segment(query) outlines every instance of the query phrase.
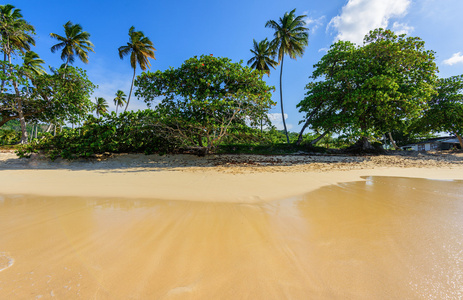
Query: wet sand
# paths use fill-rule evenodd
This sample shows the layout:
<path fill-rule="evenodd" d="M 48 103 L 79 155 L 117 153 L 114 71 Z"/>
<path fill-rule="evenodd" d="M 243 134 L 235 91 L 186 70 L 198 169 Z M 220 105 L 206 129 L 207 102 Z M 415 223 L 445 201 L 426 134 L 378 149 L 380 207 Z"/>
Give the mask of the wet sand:
<path fill-rule="evenodd" d="M 0 298 L 7 299 L 304 299 L 460 299 L 463 295 L 463 244 L 463 182 L 384 177 L 376 177 L 354 182 L 326 186 L 304 195 L 281 200 L 256 203 L 240 203 L 173 201 L 150 199 L 139 199 L 25 196 L 3 196 L 0 200 Z"/>

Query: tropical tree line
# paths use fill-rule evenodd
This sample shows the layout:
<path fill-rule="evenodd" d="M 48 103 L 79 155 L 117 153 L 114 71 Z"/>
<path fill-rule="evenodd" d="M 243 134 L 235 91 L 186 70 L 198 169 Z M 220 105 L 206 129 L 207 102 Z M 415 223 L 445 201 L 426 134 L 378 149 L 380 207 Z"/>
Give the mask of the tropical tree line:
<path fill-rule="evenodd" d="M 70 66 L 75 62 L 76 58 L 85 63 L 89 63 L 88 52 L 94 52 L 94 46 L 90 39 L 90 34 L 84 30 L 80 24 L 75 24 L 69 21 L 63 25 L 64 34 L 50 33 L 50 37 L 57 40 L 57 44 L 53 45 L 50 49 L 52 53 L 58 52 L 64 63 L 58 68 L 51 68 L 48 74 L 43 66 L 44 62 L 37 53 L 31 51 L 31 47 L 35 46 L 35 28 L 24 19 L 21 11 L 10 4 L 0 5 L 0 22 L 1 46 L 0 50 L 3 54 L 3 59 L 0 63 L 1 72 L 0 127 L 12 120 L 19 120 L 21 125 L 21 143 L 26 143 L 28 139 L 26 127 L 26 122 L 44 122 L 50 124 L 49 129 L 68 123 L 77 124 L 83 120 L 89 112 L 94 110 L 98 116 L 107 113 L 108 107 L 106 100 L 100 97 L 95 97 L 96 103 L 91 102 L 90 97 L 96 86 L 89 81 L 84 70 Z M 129 55 L 134 74 L 128 98 L 126 94 L 120 90 L 116 92 L 114 100 L 117 109 L 124 106 L 126 111 L 130 100 L 137 64 L 143 70 L 150 66 L 148 58 L 155 58 L 153 43 L 140 31 L 136 31 L 133 26 L 129 30 L 129 41 L 126 46 L 120 46 L 119 53 L 121 60 L 124 56 Z"/>
<path fill-rule="evenodd" d="M 448 78 L 438 78 L 434 52 L 426 49 L 424 41 L 417 37 L 397 36 L 392 31 L 379 28 L 365 36 L 363 45 L 356 45 L 348 41 L 338 41 L 332 45 L 326 55 L 315 65 L 311 80 L 305 88 L 307 92 L 305 98 L 296 105 L 303 114 L 302 127 L 295 144 L 302 144 L 305 130 L 310 129 L 315 135 L 310 144 L 314 145 L 326 136 L 348 136 L 357 140 L 365 150 L 374 150 L 369 142 L 382 140 L 386 135 L 394 148 L 399 149 L 392 135 L 402 134 L 427 136 L 431 132 L 447 132 L 457 136 L 463 149 L 463 83 L 462 76 L 455 76 Z M 267 75 L 280 63 L 280 101 L 283 124 L 287 142 L 290 142 L 286 128 L 283 101 L 282 82 L 283 59 L 286 54 L 291 58 L 302 56 L 308 43 L 308 29 L 304 21 L 305 15 L 296 16 L 294 9 L 277 21 L 269 20 L 265 26 L 274 29 L 274 38 L 269 42 L 267 38 L 259 42 L 253 41 L 252 57 L 247 63 L 253 68 L 265 71 Z"/>
<path fill-rule="evenodd" d="M 461 142 L 463 114 L 463 75 L 444 79 L 438 78 L 434 52 L 426 49 L 421 38 L 396 35 L 390 30 L 378 29 L 371 31 L 365 38 L 363 46 L 344 41 L 335 42 L 316 65 L 306 89 L 306 96 L 296 105 L 304 115 L 300 134 L 288 133 L 285 121 L 282 83 L 284 56 L 294 59 L 302 56 L 308 44 L 309 33 L 304 15 L 296 15 L 295 9 L 284 14 L 282 18 L 267 21 L 265 26 L 273 30 L 273 39 L 253 40 L 252 56 L 246 67 L 227 58 L 205 55 L 188 59 L 179 67 L 157 72 L 146 72 L 151 66 L 150 59 L 155 59 L 154 46 L 150 39 L 132 26 L 129 30 L 129 41 L 118 49 L 119 58 L 128 57 L 133 71 L 132 81 L 128 94 L 121 90 L 115 91 L 114 104 L 117 112 L 110 114 L 108 102 L 103 97 L 95 97 L 95 103 L 90 98 L 96 86 L 89 81 L 84 70 L 72 66 L 76 59 L 88 64 L 88 54 L 95 50 L 89 34 L 80 26 L 69 21 L 63 26 L 64 34 L 50 34 L 58 43 L 51 47 L 50 51 L 60 53 L 63 64 L 47 72 L 43 67 L 44 61 L 30 49 L 35 45 L 35 28 L 24 20 L 20 10 L 10 5 L 0 5 L 1 50 L 4 59 L 0 64 L 1 75 L 0 127 L 12 120 L 18 120 L 21 128 L 21 143 L 28 143 L 27 124 L 47 124 L 45 132 L 55 132 L 55 136 L 50 135 L 32 145 L 27 151 L 53 149 L 53 155 L 72 156 L 88 156 L 97 151 L 127 151 L 131 146 L 141 151 L 175 151 L 195 148 L 206 154 L 220 145 L 234 143 L 279 143 L 283 136 L 287 143 L 334 145 L 343 146 L 357 142 L 365 149 L 372 149 L 371 142 L 384 141 L 386 136 L 394 146 L 398 148 L 394 136 L 404 135 L 413 136 L 445 131 L 457 135 Z M 280 64 L 279 98 L 284 129 L 282 135 L 271 127 L 267 112 L 274 103 L 271 99 L 272 87 L 266 85 L 264 77 Z M 151 107 L 145 113 L 131 113 L 127 111 L 132 93 Z M 75 130 L 62 130 L 65 124 L 79 125 Z M 142 138 L 163 144 L 147 146 Z M 104 128 L 109 129 L 103 140 L 101 132 Z M 136 77 L 138 67 L 144 72 Z M 147 133 L 157 138 L 147 139 Z M 96 118 L 88 113 L 96 112 Z"/>

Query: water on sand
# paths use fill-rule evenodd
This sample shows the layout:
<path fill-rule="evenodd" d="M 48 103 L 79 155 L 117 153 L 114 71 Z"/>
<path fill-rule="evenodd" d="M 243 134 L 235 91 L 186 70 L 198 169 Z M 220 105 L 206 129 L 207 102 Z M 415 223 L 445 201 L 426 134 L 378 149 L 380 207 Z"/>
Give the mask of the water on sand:
<path fill-rule="evenodd" d="M 59 198 L 20 196 L 0 197 L 0 299 L 78 298 L 85 299 L 460 299 L 463 295 L 463 182 L 399 178 L 375 177 L 364 181 L 325 187 L 299 198 L 259 204 L 219 203 L 150 200 Z"/>

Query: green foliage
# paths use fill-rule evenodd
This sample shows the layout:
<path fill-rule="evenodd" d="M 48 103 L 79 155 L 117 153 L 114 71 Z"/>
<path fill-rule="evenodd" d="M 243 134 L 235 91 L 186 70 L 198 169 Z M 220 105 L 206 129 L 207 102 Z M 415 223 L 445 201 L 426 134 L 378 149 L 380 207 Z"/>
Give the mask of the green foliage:
<path fill-rule="evenodd" d="M 96 118 L 89 115 L 82 128 L 66 130 L 54 136 L 48 136 L 33 143 L 23 146 L 18 152 L 19 156 L 24 157 L 36 152 L 42 151 L 49 157 L 53 159 L 60 157 L 67 159 L 72 159 L 82 157 L 92 157 L 96 154 L 102 154 L 106 152 L 117 153 L 125 153 L 130 152 L 151 154 L 149 153 L 160 153 L 173 152 L 177 149 L 180 142 L 174 138 L 165 134 L 165 132 L 158 130 L 156 113 L 151 110 L 146 110 L 142 111 L 121 113 L 118 117 L 114 112 L 104 118 Z"/>
<path fill-rule="evenodd" d="M 309 83 L 306 87 L 307 91 L 306 96 L 298 105 L 300 112 L 306 112 L 305 120 L 312 130 L 320 132 L 329 131 L 335 133 L 348 133 L 356 137 L 375 137 L 394 130 L 406 131 L 411 120 L 418 118 L 427 107 L 427 103 L 434 93 L 434 85 L 437 69 L 432 51 L 425 50 L 424 43 L 420 38 L 414 37 L 397 36 L 389 30 L 377 29 L 365 37 L 365 44 L 359 47 L 349 42 L 340 41 L 332 45 L 329 51 L 315 66 L 312 78 L 322 80 Z"/>
<path fill-rule="evenodd" d="M 304 19 L 308 16 L 304 15 L 296 16 L 294 8 L 290 13 L 286 12 L 283 17 L 277 21 L 271 20 L 267 21 L 266 26 L 275 30 L 274 34 L 274 38 L 271 42 L 271 48 L 275 51 L 278 61 L 281 65 L 280 74 L 280 100 L 282 119 L 287 142 L 290 143 L 285 118 L 283 101 L 282 84 L 283 58 L 287 54 L 290 58 L 295 59 L 302 56 L 308 43 L 309 34 L 308 33 L 308 28 Z"/>
<path fill-rule="evenodd" d="M 155 108 L 159 119 L 164 129 L 184 141 L 185 146 L 205 147 L 210 150 L 219 143 L 226 136 L 233 133 L 237 134 L 247 130 L 248 125 L 257 126 L 268 121 L 266 113 L 272 104 L 270 87 L 261 79 L 263 72 L 244 67 L 239 63 L 233 63 L 227 58 L 219 58 L 204 55 L 199 58 L 194 57 L 184 62 L 180 68 L 176 69 L 171 68 L 163 72 L 144 73 L 137 78 L 136 82 L 137 90 L 135 94 L 149 105 L 161 101 Z"/>
<path fill-rule="evenodd" d="M 141 31 L 136 31 L 133 25 L 129 30 L 129 42 L 124 46 L 118 48 L 119 55 L 122 60 L 124 56 L 130 55 L 130 64 L 134 71 L 131 86 L 126 104 L 125 110 L 126 112 L 129 105 L 133 87 L 135 78 L 137 63 L 143 71 L 151 66 L 149 58 L 155 59 L 154 51 L 156 50 L 151 40 Z"/>
<path fill-rule="evenodd" d="M 447 78 L 439 79 L 436 88 L 437 94 L 433 96 L 429 103 L 429 107 L 426 111 L 423 117 L 416 126 L 421 130 L 439 132 L 447 132 L 451 134 L 457 134 L 463 137 L 463 75 L 448 77 Z"/>
<path fill-rule="evenodd" d="M 74 56 L 77 55 L 82 62 L 88 63 L 88 52 L 90 51 L 94 52 L 93 48 L 94 46 L 90 40 L 89 41 L 90 35 L 88 32 L 84 31 L 80 24 L 74 24 L 70 21 L 63 25 L 64 28 L 65 36 L 61 36 L 52 32 L 49 36 L 56 39 L 60 42 L 51 47 L 52 54 L 61 49 L 61 58 L 65 63 L 65 68 L 75 60 Z"/>
<path fill-rule="evenodd" d="M 274 61 L 272 57 L 275 55 L 275 51 L 270 44 L 266 38 L 258 43 L 253 39 L 253 49 L 250 50 L 254 56 L 246 63 L 251 66 L 251 68 L 263 71 L 269 76 L 270 74 L 270 67 L 274 69 L 278 64 L 278 62 Z"/>
<path fill-rule="evenodd" d="M 12 130 L 14 129 L 0 129 L 0 144 L 3 145 L 11 145 L 19 142 L 21 137 L 21 135 L 20 131 Z"/>
<path fill-rule="evenodd" d="M 85 71 L 79 68 L 70 67 L 57 69 L 51 74 L 44 74 L 31 76 L 26 67 L 6 63 L 0 61 L 0 66 L 4 65 L 10 68 L 10 75 L 1 77 L 6 79 L 5 84 L 6 93 L 0 99 L 0 127 L 10 120 L 19 119 L 19 114 L 17 102 L 21 99 L 23 114 L 27 122 L 63 123 L 72 121 L 77 122 L 89 113 L 93 107 L 90 96 L 96 86 L 88 79 Z M 13 89 L 13 81 L 18 87 L 18 95 Z"/>

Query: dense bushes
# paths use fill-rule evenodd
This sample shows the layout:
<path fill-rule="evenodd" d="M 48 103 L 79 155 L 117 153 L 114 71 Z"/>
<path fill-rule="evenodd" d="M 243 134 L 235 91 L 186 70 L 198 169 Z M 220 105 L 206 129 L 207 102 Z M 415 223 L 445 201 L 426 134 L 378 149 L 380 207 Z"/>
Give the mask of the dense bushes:
<path fill-rule="evenodd" d="M 151 110 L 146 110 L 135 112 L 126 112 L 117 116 L 113 113 L 102 118 L 88 117 L 83 126 L 77 129 L 64 130 L 55 136 L 48 135 L 42 139 L 22 147 L 19 151 L 19 156 L 27 156 L 32 153 L 42 151 L 48 156 L 53 159 L 59 156 L 63 158 L 70 159 L 80 157 L 89 157 L 107 152 L 116 153 L 131 152 L 144 153 L 148 154 L 153 153 L 157 153 L 174 152 L 181 144 L 174 136 L 166 135 L 163 131 L 159 129 L 155 112 Z"/>

